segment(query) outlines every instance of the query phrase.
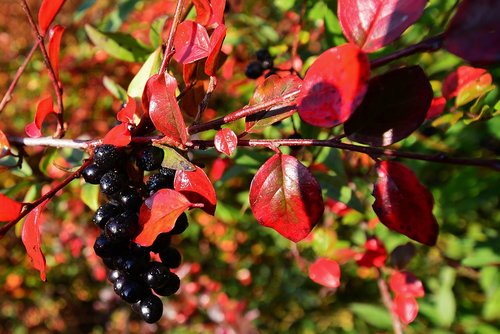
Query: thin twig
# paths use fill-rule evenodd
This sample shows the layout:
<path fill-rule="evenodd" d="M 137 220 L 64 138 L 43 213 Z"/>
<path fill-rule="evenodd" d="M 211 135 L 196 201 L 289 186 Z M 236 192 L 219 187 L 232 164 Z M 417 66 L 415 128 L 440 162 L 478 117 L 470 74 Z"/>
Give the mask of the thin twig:
<path fill-rule="evenodd" d="M 82 164 L 78 170 L 74 172 L 65 179 L 59 184 L 53 188 L 34 202 L 25 204 L 23 210 L 19 216 L 12 220 L 8 222 L 0 228 L 0 239 L 4 237 L 6 233 L 22 219 L 38 206 L 44 202 L 45 200 L 50 199 L 55 196 L 56 193 L 67 185 L 75 179 L 80 177 L 81 171 L 91 163 L 90 159 Z"/>
<path fill-rule="evenodd" d="M 63 88 L 56 76 L 53 68 L 47 51 L 45 47 L 44 41 L 44 37 L 40 34 L 37 26 L 35 22 L 26 0 L 21 0 L 20 3 L 26 15 L 34 33 L 43 56 L 44 62 L 49 73 L 49 77 L 53 85 L 56 94 L 59 111 L 57 115 L 58 126 L 54 137 L 58 138 L 62 138 L 65 132 L 64 121 Z"/>
<path fill-rule="evenodd" d="M 180 23 L 183 5 L 184 0 L 178 0 L 176 7 L 173 21 L 172 26 L 170 30 L 165 49 L 164 54 L 160 68 L 158 73 L 161 74 L 165 72 L 168 66 L 170 60 L 174 53 L 172 49 L 173 47 L 173 42 L 178 24 Z"/>
<path fill-rule="evenodd" d="M 3 112 L 2 111 L 11 99 L 12 98 L 12 94 L 22 74 L 29 63 L 32 57 L 38 46 L 37 44 L 34 44 L 30 51 L 27 55 L 23 63 L 18 69 L 15 76 L 10 85 L 8 89 L 4 95 L 1 102 L 0 103 L 0 112 Z"/>
<path fill-rule="evenodd" d="M 390 314 L 391 317 L 394 334 L 403 334 L 403 330 L 401 322 L 398 317 L 393 311 L 393 305 L 391 297 L 386 283 L 382 276 L 380 269 L 379 271 L 379 277 L 377 281 L 382 301 L 384 305 Z"/>
<path fill-rule="evenodd" d="M 197 124 L 200 121 L 204 111 L 205 111 L 208 105 L 209 101 L 210 98 L 217 84 L 217 81 L 215 76 L 210 76 L 210 79 L 207 91 L 203 99 L 200 103 L 199 105 L 197 114 L 194 120 L 193 124 Z"/>

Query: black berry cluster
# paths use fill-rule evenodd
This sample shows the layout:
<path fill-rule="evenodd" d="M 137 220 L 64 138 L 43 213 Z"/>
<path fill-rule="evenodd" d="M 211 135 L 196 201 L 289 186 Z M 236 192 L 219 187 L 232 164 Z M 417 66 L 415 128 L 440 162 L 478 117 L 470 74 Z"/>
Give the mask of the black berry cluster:
<path fill-rule="evenodd" d="M 163 150 L 153 146 L 146 146 L 134 152 L 135 164 L 140 171 L 159 171 L 150 174 L 146 184 L 132 185 L 131 178 L 127 173 L 130 153 L 123 149 L 119 149 L 112 145 L 102 145 L 95 148 L 93 162 L 81 172 L 86 182 L 100 185 L 101 192 L 106 195 L 108 202 L 99 207 L 92 220 L 102 230 L 94 245 L 95 252 L 109 269 L 108 280 L 113 284 L 114 290 L 121 298 L 132 305 L 132 309 L 138 313 L 145 322 L 152 323 L 158 321 L 163 313 L 163 304 L 159 296 L 170 296 L 180 288 L 180 278 L 170 270 L 178 267 L 181 262 L 181 255 L 177 249 L 170 246 L 171 235 L 181 234 L 188 226 L 187 216 L 184 212 L 177 220 L 173 230 L 159 235 L 150 247 L 144 247 L 132 242 L 138 231 L 139 211 L 144 199 L 160 189 L 173 187 L 175 170 L 161 167 L 164 156 Z M 161 262 L 151 260 L 151 252 L 158 254 Z"/>
<path fill-rule="evenodd" d="M 245 73 L 246 76 L 251 79 L 256 79 L 263 74 L 265 70 L 273 70 L 274 62 L 273 58 L 267 49 L 261 49 L 256 52 L 256 56 L 257 60 L 250 62 L 247 66 Z"/>

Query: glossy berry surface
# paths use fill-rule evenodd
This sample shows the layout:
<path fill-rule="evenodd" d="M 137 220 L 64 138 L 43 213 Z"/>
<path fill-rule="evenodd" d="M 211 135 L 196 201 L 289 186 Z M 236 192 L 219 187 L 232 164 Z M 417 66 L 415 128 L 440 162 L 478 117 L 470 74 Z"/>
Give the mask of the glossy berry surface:
<path fill-rule="evenodd" d="M 138 218 L 136 214 L 127 211 L 119 215 L 112 218 L 106 223 L 105 228 L 105 233 L 106 237 L 112 241 L 126 241 L 135 235 L 138 225 Z"/>
<path fill-rule="evenodd" d="M 267 49 L 261 49 L 256 52 L 256 57 L 258 61 L 262 64 L 263 69 L 271 69 L 273 66 L 273 58 Z"/>
<path fill-rule="evenodd" d="M 118 270 L 112 270 L 108 273 L 107 278 L 109 282 L 113 283 L 119 279 L 123 277 L 124 277 L 122 273 Z"/>
<path fill-rule="evenodd" d="M 119 269 L 129 275 L 138 275 L 143 272 L 146 268 L 149 260 L 149 258 L 146 259 L 143 257 L 131 254 L 131 255 L 126 256 L 121 260 Z"/>
<path fill-rule="evenodd" d="M 124 300 L 129 303 L 134 303 L 150 295 L 151 293 L 145 286 L 133 280 L 126 280 L 119 292 L 119 296 Z"/>
<path fill-rule="evenodd" d="M 163 167 L 162 166 L 159 170 L 160 173 L 164 175 L 172 178 L 173 179 L 175 177 L 176 171 L 177 170 L 169 168 Z"/>
<path fill-rule="evenodd" d="M 110 203 L 106 203 L 98 208 L 93 218 L 93 221 L 99 228 L 104 229 L 105 225 L 109 220 L 111 218 L 121 213 L 121 209 L 118 207 Z"/>
<path fill-rule="evenodd" d="M 160 233 L 156 238 L 151 247 L 151 251 L 155 253 L 159 253 L 160 251 L 169 247 L 170 246 L 171 238 L 171 234 L 169 233 Z"/>
<path fill-rule="evenodd" d="M 122 188 L 124 184 L 124 180 L 122 175 L 119 173 L 115 171 L 110 171 L 103 175 L 100 181 L 100 188 L 101 192 L 107 195 L 112 195 L 118 192 Z"/>
<path fill-rule="evenodd" d="M 131 187 L 126 187 L 128 188 L 123 189 L 116 194 L 113 195 L 113 199 L 124 209 L 134 211 L 138 211 L 142 204 L 142 197 L 137 190 Z"/>
<path fill-rule="evenodd" d="M 159 253 L 162 263 L 169 268 L 176 268 L 180 266 L 182 258 L 180 252 L 176 249 L 172 247 L 168 247 Z"/>
<path fill-rule="evenodd" d="M 96 254 L 100 257 L 108 257 L 113 256 L 120 252 L 121 250 L 121 244 L 113 242 L 109 239 L 103 234 L 101 234 L 101 235 L 97 237 L 93 247 Z"/>
<path fill-rule="evenodd" d="M 187 228 L 189 225 L 187 217 L 188 216 L 184 213 L 182 213 L 177 219 L 173 229 L 169 232 L 170 234 L 175 235 L 183 233 Z"/>
<path fill-rule="evenodd" d="M 120 158 L 120 153 L 116 147 L 108 144 L 104 144 L 96 147 L 94 151 L 94 156 L 93 160 L 95 164 L 104 170 L 109 170 L 115 166 Z"/>
<path fill-rule="evenodd" d="M 246 70 L 245 69 L 245 74 L 248 78 L 252 79 L 256 79 L 260 77 L 263 73 L 264 69 L 261 63 L 256 61 L 255 61 L 248 63 Z"/>
<path fill-rule="evenodd" d="M 165 283 L 164 286 L 158 289 L 154 289 L 154 292 L 162 296 L 168 296 L 172 295 L 176 292 L 177 292 L 180 286 L 180 281 L 179 277 L 175 274 L 174 273 L 170 273 L 167 278 Z"/>
<path fill-rule="evenodd" d="M 170 178 L 162 174 L 156 173 L 158 174 L 151 174 L 146 184 L 147 189 L 150 194 L 151 195 L 161 189 L 169 188 L 172 189 L 173 187 L 173 179 Z"/>
<path fill-rule="evenodd" d="M 163 306 L 162 302 L 160 298 L 154 295 L 150 295 L 142 300 L 139 304 L 139 314 L 143 320 L 149 323 L 154 323 L 158 321 L 162 317 L 163 311 Z"/>
<path fill-rule="evenodd" d="M 99 184 L 102 176 L 104 175 L 105 171 L 99 167 L 95 164 L 91 164 L 85 168 L 82 172 L 82 174 L 81 174 L 84 179 L 86 183 L 95 184 Z"/>
<path fill-rule="evenodd" d="M 157 147 L 153 146 L 150 146 L 143 148 L 137 153 L 136 164 L 139 168 L 146 171 L 150 171 L 154 170 L 159 169 L 164 158 L 164 154 L 163 150 Z"/>
<path fill-rule="evenodd" d="M 149 263 L 145 272 L 143 275 L 144 280 L 147 286 L 151 288 L 156 289 L 163 287 L 168 281 L 170 274 L 171 274 L 168 268 L 164 264 L 156 262 Z"/>

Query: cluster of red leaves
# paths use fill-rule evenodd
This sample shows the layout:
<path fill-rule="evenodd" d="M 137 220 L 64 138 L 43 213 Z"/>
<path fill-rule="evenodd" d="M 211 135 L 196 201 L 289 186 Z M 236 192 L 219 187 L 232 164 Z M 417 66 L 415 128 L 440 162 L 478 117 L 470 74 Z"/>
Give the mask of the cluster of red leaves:
<path fill-rule="evenodd" d="M 419 310 L 416 298 L 422 298 L 425 294 L 422 282 L 415 277 L 412 273 L 405 271 L 394 271 L 390 278 L 389 283 L 390 288 L 394 294 L 393 303 L 393 311 L 405 325 L 413 322 L 417 315 Z"/>

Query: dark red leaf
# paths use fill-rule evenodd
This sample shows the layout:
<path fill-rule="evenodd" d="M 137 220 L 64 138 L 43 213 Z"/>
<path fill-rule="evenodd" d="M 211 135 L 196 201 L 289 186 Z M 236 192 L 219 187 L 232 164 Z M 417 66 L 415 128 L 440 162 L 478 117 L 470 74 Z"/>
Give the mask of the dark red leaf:
<path fill-rule="evenodd" d="M 137 104 L 134 98 L 128 96 L 128 99 L 126 105 L 122 107 L 120 111 L 117 114 L 117 120 L 123 123 L 134 124 L 135 124 L 135 120 L 134 118 L 137 107 Z"/>
<path fill-rule="evenodd" d="M 432 213 L 434 201 L 431 194 L 418 180 L 414 173 L 408 168 L 400 163 L 388 161 L 383 161 L 377 165 L 378 178 L 374 186 L 373 194 L 375 198 L 373 209 L 382 223 L 392 230 L 405 235 L 411 239 L 430 246 L 435 245 L 438 235 L 438 225 L 435 218 Z"/>
<path fill-rule="evenodd" d="M 324 212 L 324 205 L 320 185 L 307 168 L 291 155 L 277 154 L 267 160 L 257 172 L 251 183 L 249 198 L 252 211 L 258 222 L 263 225 L 272 228 L 285 237 L 295 242 L 302 240 L 309 234 Z"/>
<path fill-rule="evenodd" d="M 384 245 L 380 240 L 375 237 L 370 237 L 365 243 L 365 252 L 356 254 L 355 259 L 358 265 L 362 267 L 373 267 L 382 268 L 387 258 L 387 252 Z"/>
<path fill-rule="evenodd" d="M 107 133 L 103 139 L 102 144 L 110 144 L 119 147 L 127 146 L 131 141 L 131 135 L 127 123 L 122 123 L 113 128 Z"/>
<path fill-rule="evenodd" d="M 188 198 L 191 203 L 200 203 L 204 204 L 203 210 L 209 214 L 214 215 L 216 207 L 216 195 L 215 190 L 211 182 L 203 170 L 197 166 L 195 171 L 187 171 L 177 170 L 174 181 L 174 189 L 178 191 Z"/>
<path fill-rule="evenodd" d="M 174 41 L 175 53 L 173 57 L 178 62 L 182 64 L 191 63 L 208 56 L 209 52 L 209 37 L 205 28 L 201 25 L 193 21 L 187 20 L 179 24 L 175 36 Z"/>
<path fill-rule="evenodd" d="M 16 202 L 18 201 L 13 200 L 6 196 L 0 193 L 0 222 L 3 222 L 12 220 L 18 217 L 21 212 L 23 206 L 22 203 Z"/>
<path fill-rule="evenodd" d="M 3 132 L 4 131 L 0 130 L 0 158 L 2 158 L 10 154 L 10 144 L 6 136 Z"/>
<path fill-rule="evenodd" d="M 214 140 L 214 145 L 216 149 L 220 152 L 230 156 L 233 154 L 237 147 L 238 139 L 235 133 L 231 129 L 227 128 L 223 128 L 216 133 Z"/>
<path fill-rule="evenodd" d="M 362 103 L 344 125 L 344 130 L 350 140 L 374 146 L 383 146 L 390 145 L 407 137 L 421 125 L 424 121 L 433 97 L 432 88 L 423 70 L 418 66 L 412 66 L 391 71 L 376 77 L 370 80 L 367 93 Z"/>
<path fill-rule="evenodd" d="M 139 218 L 140 231 L 133 241 L 143 246 L 150 246 L 159 234 L 169 232 L 173 228 L 178 217 L 187 209 L 193 205 L 185 196 L 178 192 L 170 189 L 161 189 L 153 195 L 145 200 L 141 207 Z"/>
<path fill-rule="evenodd" d="M 489 86 L 492 82 L 492 76 L 484 69 L 480 68 L 476 68 L 468 66 L 461 66 L 447 76 L 443 83 L 442 89 L 442 93 L 444 98 L 449 99 L 457 96 L 462 90 L 467 89 L 470 85 L 474 85 L 478 86 L 485 87 Z"/>
<path fill-rule="evenodd" d="M 460 2 L 459 6 L 455 15 L 452 19 L 445 33 L 444 44 L 445 48 L 450 52 L 472 63 L 481 64 L 487 64 L 500 62 L 500 1 L 496 0 L 465 0 Z"/>
<path fill-rule="evenodd" d="M 43 0 L 40 8 L 38 14 L 38 21 L 40 30 L 40 34 L 43 36 L 48 28 L 52 22 L 65 1 L 66 0 Z"/>
<path fill-rule="evenodd" d="M 210 37 L 209 52 L 208 57 L 205 64 L 205 73 L 209 76 L 215 76 L 217 68 L 220 52 L 221 54 L 221 48 L 226 35 L 227 29 L 225 25 L 221 24 L 215 29 Z"/>
<path fill-rule="evenodd" d="M 445 108 L 446 104 L 446 99 L 443 97 L 436 97 L 438 98 L 433 98 L 430 106 L 426 114 L 426 120 L 432 119 L 442 114 Z"/>
<path fill-rule="evenodd" d="M 224 13 L 226 5 L 226 0 L 210 0 L 210 2 L 212 9 L 212 15 L 207 25 L 207 26 L 212 27 L 216 27 L 219 25 L 224 23 Z"/>
<path fill-rule="evenodd" d="M 401 295 L 396 295 L 393 302 L 394 313 L 400 318 L 401 322 L 407 325 L 414 321 L 414 320 L 418 314 L 419 307 L 417 302 L 414 297 Z"/>
<path fill-rule="evenodd" d="M 53 105 L 52 96 L 48 96 L 40 100 L 38 103 L 34 121 L 26 126 L 25 129 L 26 134 L 30 137 L 42 137 L 41 127 L 43 122 L 48 115 L 52 113 L 55 113 Z"/>
<path fill-rule="evenodd" d="M 340 268 L 339 264 L 335 261 L 325 258 L 319 258 L 310 266 L 309 271 L 309 275 L 310 279 L 319 284 L 329 288 L 335 288 L 339 287 L 341 274 Z"/>
<path fill-rule="evenodd" d="M 212 9 L 210 4 L 208 0 L 193 0 L 193 2 L 196 12 L 196 22 L 204 26 L 206 26 L 208 23 L 212 15 Z"/>
<path fill-rule="evenodd" d="M 356 46 L 352 44 L 345 44 L 338 47 L 332 48 L 322 53 L 315 61 L 306 73 L 301 91 L 297 101 L 298 108 L 300 117 L 309 124 L 321 127 L 333 127 L 346 121 L 354 110 L 361 102 L 367 90 L 367 83 L 370 73 L 370 67 L 367 56 Z"/>
<path fill-rule="evenodd" d="M 422 282 L 411 273 L 404 271 L 394 271 L 390 278 L 389 285 L 392 291 L 397 295 L 411 296 L 417 298 L 424 297 L 425 293 Z"/>
<path fill-rule="evenodd" d="M 248 105 L 253 105 L 265 102 L 277 98 L 281 97 L 293 91 L 300 89 L 302 85 L 302 81 L 297 75 L 292 75 L 282 78 L 277 75 L 271 75 L 262 82 L 256 89 Z M 289 117 L 295 113 L 296 109 L 295 107 L 285 106 L 279 104 L 269 110 L 266 110 L 247 117 L 245 127 L 247 132 L 252 133 L 260 132 L 272 124 Z"/>
<path fill-rule="evenodd" d="M 142 100 L 144 108 L 148 113 L 155 127 L 174 143 L 179 144 L 186 144 L 188 137 L 185 123 L 180 109 L 176 99 L 175 91 L 177 87 L 177 83 L 174 77 L 165 72 L 163 75 L 155 74 L 148 80 L 143 95 Z"/>
<path fill-rule="evenodd" d="M 27 215 L 24 223 L 22 229 L 21 237 L 26 250 L 32 264 L 40 273 L 40 277 L 44 282 L 46 279 L 46 263 L 44 255 L 41 250 L 41 246 L 40 227 L 42 223 L 42 212 L 48 201 L 48 199 L 39 205 Z"/>
<path fill-rule="evenodd" d="M 393 249 L 390 256 L 391 260 L 391 263 L 393 267 L 400 270 L 404 269 L 413 258 L 416 254 L 416 248 L 413 243 L 407 242 L 406 244 L 400 245 Z"/>
<path fill-rule="evenodd" d="M 377 50 L 390 43 L 401 36 L 401 34 L 421 16 L 428 0 L 338 0 L 338 14 L 340 23 L 344 34 L 349 41 L 357 45 L 366 52 L 372 52 Z"/>
<path fill-rule="evenodd" d="M 60 46 L 62 35 L 65 29 L 62 25 L 56 25 L 50 29 L 49 34 L 49 40 L 48 53 L 51 65 L 54 71 L 56 78 L 59 79 L 59 58 Z"/>

